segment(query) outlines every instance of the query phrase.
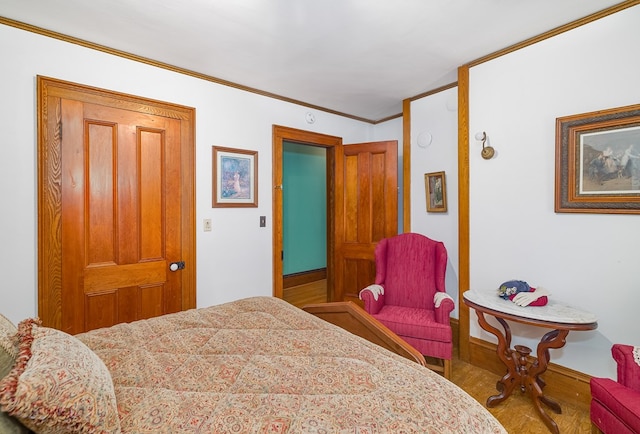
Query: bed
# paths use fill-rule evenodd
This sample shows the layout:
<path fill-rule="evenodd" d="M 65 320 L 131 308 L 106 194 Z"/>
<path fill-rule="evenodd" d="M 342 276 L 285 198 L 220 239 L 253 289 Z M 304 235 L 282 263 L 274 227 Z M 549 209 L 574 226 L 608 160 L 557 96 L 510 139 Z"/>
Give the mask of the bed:
<path fill-rule="evenodd" d="M 15 363 L 8 374 L 0 380 L 0 409 L 37 432 L 160 433 L 507 433 L 496 419 L 479 403 L 452 383 L 421 365 L 421 357 L 353 305 L 335 304 L 310 306 L 304 311 L 274 297 L 253 297 L 211 307 L 191 310 L 70 336 L 59 331 L 39 326 L 36 319 L 21 321 L 17 336 L 12 336 L 10 326 L 4 333 L 5 349 L 20 340 Z"/>

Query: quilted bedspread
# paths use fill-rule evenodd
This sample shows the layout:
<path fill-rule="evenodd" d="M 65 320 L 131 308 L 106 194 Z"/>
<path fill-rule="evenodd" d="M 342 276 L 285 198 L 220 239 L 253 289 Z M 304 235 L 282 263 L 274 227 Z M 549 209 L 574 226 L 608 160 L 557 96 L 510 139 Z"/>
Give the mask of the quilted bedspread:
<path fill-rule="evenodd" d="M 507 433 L 486 409 L 457 386 L 429 370 L 273 297 L 255 297 L 224 304 L 96 330 L 76 336 L 103 360 L 112 375 L 123 433 L 475 433 Z"/>

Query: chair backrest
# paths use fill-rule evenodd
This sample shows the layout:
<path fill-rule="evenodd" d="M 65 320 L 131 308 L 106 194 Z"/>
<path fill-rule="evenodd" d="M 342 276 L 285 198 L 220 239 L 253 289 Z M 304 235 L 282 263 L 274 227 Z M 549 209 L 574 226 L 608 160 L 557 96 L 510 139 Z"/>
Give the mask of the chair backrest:
<path fill-rule="evenodd" d="M 436 291 L 445 292 L 445 277 L 447 262 L 447 252 L 444 244 L 417 233 L 406 233 L 381 240 L 376 246 L 375 251 L 376 273 L 375 283 L 385 285 L 385 304 L 390 305 L 421 308 L 432 310 L 434 308 L 433 297 Z"/>

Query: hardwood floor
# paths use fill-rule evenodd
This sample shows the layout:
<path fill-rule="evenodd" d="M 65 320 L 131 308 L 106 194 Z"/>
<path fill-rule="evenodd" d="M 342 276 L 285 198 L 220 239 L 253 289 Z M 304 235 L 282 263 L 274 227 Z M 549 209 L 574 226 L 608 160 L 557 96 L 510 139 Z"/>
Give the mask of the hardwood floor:
<path fill-rule="evenodd" d="M 283 289 L 283 299 L 288 302 L 298 307 L 301 307 L 308 304 L 321 303 L 327 302 L 326 287 L 326 279 L 321 280 L 302 285 L 286 288 Z"/>
<path fill-rule="evenodd" d="M 515 391 L 508 399 L 495 407 L 488 409 L 503 425 L 510 434 L 533 434 L 550 432 L 538 416 L 528 395 Z M 453 382 L 486 407 L 486 398 L 497 393 L 495 386 L 499 376 L 460 360 L 456 349 L 454 349 L 451 380 Z M 566 434 L 590 434 L 591 426 L 589 416 L 589 408 L 575 403 L 557 400 L 562 408 L 562 414 L 556 414 L 549 410 L 548 412 L 557 424 L 561 433 Z M 322 280 L 308 284 L 285 289 L 283 299 L 300 308 L 306 304 L 326 302 L 326 281 Z"/>

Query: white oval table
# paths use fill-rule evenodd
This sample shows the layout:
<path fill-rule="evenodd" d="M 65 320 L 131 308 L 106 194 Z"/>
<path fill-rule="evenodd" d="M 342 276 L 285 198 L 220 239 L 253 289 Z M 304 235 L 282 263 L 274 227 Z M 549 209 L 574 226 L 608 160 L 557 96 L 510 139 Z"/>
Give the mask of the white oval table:
<path fill-rule="evenodd" d="M 550 358 L 549 348 L 562 348 L 566 342 L 566 337 L 571 330 L 592 330 L 597 328 L 597 317 L 593 314 L 556 301 L 550 297 L 546 306 L 531 306 L 521 307 L 511 301 L 500 298 L 495 290 L 484 291 L 470 290 L 463 293 L 464 303 L 476 311 L 480 327 L 498 338 L 497 355 L 507 368 L 507 372 L 498 382 L 496 386 L 499 393 L 488 398 L 486 405 L 492 407 L 500 403 L 510 396 L 516 386 L 520 386 L 521 392 L 529 392 L 537 411 L 547 427 L 554 433 L 559 433 L 557 423 L 543 410 L 542 402 L 557 413 L 561 413 L 561 405 L 544 395 L 543 390 L 546 384 L 539 376 L 546 371 Z M 507 320 L 534 326 L 553 329 L 543 336 L 537 346 L 536 352 L 537 358 L 529 363 L 530 348 L 522 345 L 516 345 L 511 349 L 511 332 Z M 493 316 L 503 327 L 503 332 L 486 321 L 485 314 Z"/>

